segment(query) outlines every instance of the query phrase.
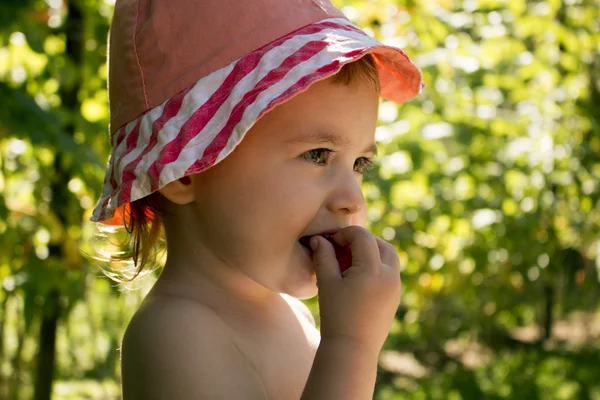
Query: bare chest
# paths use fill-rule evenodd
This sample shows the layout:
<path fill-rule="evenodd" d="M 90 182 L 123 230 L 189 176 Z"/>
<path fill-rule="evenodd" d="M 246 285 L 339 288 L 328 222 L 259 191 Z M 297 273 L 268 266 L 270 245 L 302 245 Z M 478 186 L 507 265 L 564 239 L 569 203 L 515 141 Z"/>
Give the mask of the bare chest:
<path fill-rule="evenodd" d="M 320 340 L 320 335 L 317 329 L 308 322 L 300 319 L 284 329 L 273 328 L 253 331 L 249 330 L 237 336 L 238 343 L 263 380 L 269 399 L 284 400 L 295 400 L 299 399 L 307 381 Z"/>

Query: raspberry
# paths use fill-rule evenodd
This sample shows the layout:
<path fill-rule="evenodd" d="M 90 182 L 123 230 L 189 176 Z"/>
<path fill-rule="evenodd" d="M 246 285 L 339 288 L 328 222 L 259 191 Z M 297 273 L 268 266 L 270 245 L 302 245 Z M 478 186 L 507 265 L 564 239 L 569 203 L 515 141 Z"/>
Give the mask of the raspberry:
<path fill-rule="evenodd" d="M 350 267 L 352 263 L 352 256 L 351 252 L 350 247 L 345 247 L 338 244 L 333 239 L 329 237 L 324 237 L 334 246 L 335 253 L 340 269 L 342 273 Z"/>
<path fill-rule="evenodd" d="M 351 252 L 350 247 L 341 246 L 334 241 L 328 234 L 321 235 L 330 242 L 334 248 L 336 257 L 341 271 L 342 272 L 346 271 L 351 266 L 352 262 L 352 256 Z M 310 257 L 313 258 L 313 253 L 311 248 L 309 244 L 310 236 L 304 236 L 299 239 L 300 243 L 310 252 Z"/>

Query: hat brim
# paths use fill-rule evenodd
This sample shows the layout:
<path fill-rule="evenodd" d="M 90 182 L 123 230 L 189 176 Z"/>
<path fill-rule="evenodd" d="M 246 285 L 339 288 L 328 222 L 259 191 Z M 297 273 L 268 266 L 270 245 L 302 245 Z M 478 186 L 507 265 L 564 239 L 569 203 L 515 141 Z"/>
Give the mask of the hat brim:
<path fill-rule="evenodd" d="M 381 87 L 381 97 L 401 103 L 418 95 L 422 88 L 422 73 L 402 50 L 382 44 L 343 18 L 330 18 L 301 28 L 258 49 L 201 79 L 191 86 L 117 130 L 111 138 L 112 149 L 101 196 L 90 220 L 113 225 L 124 225 L 123 206 L 149 195 L 169 183 L 185 176 L 201 172 L 216 164 L 229 155 L 259 118 L 273 108 L 309 88 L 311 84 L 336 74 L 343 66 L 371 53 L 376 61 Z"/>

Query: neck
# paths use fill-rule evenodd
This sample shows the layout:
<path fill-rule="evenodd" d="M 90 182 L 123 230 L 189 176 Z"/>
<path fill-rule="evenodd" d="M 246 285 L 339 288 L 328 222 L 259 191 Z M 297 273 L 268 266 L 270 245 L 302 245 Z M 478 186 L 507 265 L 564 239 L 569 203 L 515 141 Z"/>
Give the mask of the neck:
<path fill-rule="evenodd" d="M 261 285 L 247 276 L 237 267 L 228 263 L 214 250 L 205 244 L 201 230 L 189 223 L 196 220 L 193 215 L 185 215 L 194 211 L 190 208 L 182 207 L 181 212 L 169 214 L 164 220 L 165 231 L 167 240 L 167 260 L 163 271 L 156 284 L 156 290 L 169 295 L 191 298 L 202 302 L 212 307 L 227 309 L 238 308 L 266 309 L 276 299 L 282 299 L 279 294 Z"/>

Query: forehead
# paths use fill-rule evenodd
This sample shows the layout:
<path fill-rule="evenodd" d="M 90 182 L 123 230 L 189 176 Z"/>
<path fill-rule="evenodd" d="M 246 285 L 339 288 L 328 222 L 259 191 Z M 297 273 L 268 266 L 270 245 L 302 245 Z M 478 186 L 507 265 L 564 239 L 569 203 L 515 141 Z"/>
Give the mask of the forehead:
<path fill-rule="evenodd" d="M 307 134 L 303 134 L 284 140 L 284 143 L 293 145 L 296 144 L 332 144 L 338 147 L 349 147 L 354 143 L 345 136 L 339 134 L 325 131 L 315 130 L 317 131 L 312 131 Z M 362 153 L 372 153 L 377 156 L 377 147 L 374 142 L 370 142 L 366 147 L 362 149 Z"/>
<path fill-rule="evenodd" d="M 358 82 L 347 85 L 334 84 L 328 79 L 314 84 L 307 90 L 273 109 L 263 116 L 255 125 L 252 130 L 259 130 L 263 139 L 275 143 L 291 143 L 309 140 L 318 143 L 330 142 L 342 146 L 364 141 L 373 138 L 377 122 L 378 102 L 378 92 L 368 84 Z"/>

